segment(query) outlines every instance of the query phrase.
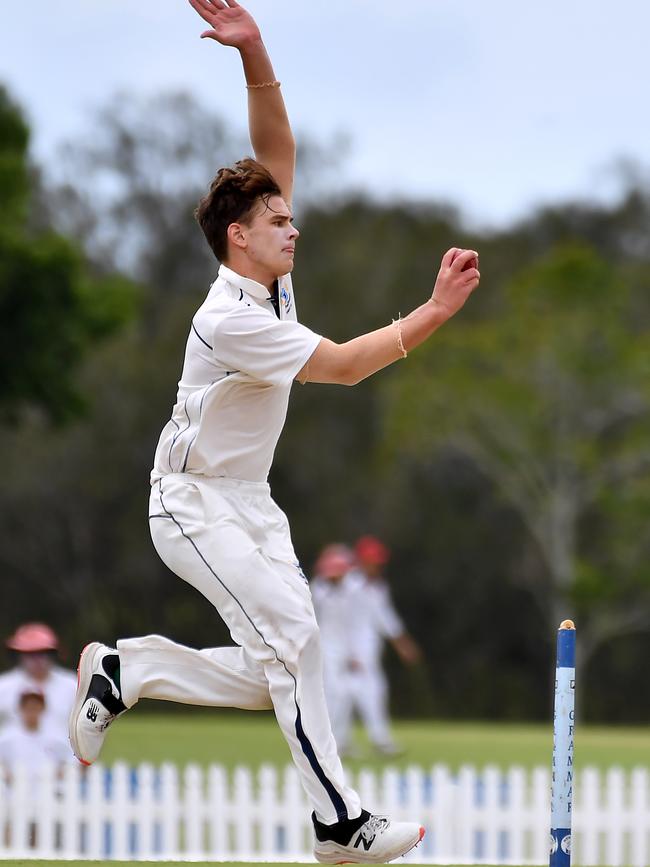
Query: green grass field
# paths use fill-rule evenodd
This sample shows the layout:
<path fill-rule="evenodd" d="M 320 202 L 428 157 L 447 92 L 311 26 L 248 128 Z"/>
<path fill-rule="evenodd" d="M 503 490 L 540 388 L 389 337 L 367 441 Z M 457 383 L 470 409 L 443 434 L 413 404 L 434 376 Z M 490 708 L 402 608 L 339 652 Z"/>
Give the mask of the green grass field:
<path fill-rule="evenodd" d="M 230 768 L 238 764 L 256 767 L 266 762 L 282 766 L 290 761 L 290 755 L 273 715 L 269 713 L 236 713 L 228 711 L 191 711 L 169 714 L 157 714 L 135 710 L 117 722 L 109 734 L 102 757 L 104 764 L 123 759 L 130 763 L 171 761 L 180 764 L 195 762 L 203 765 L 215 762 Z M 358 742 L 364 753 L 361 759 L 344 760 L 353 770 L 361 766 L 380 767 L 388 764 L 402 768 L 413 763 L 426 767 L 441 761 L 456 769 L 465 762 L 480 767 L 491 763 L 504 768 L 514 764 L 530 767 L 537 765 L 550 765 L 552 745 L 552 725 L 418 721 L 394 723 L 395 737 L 405 749 L 405 755 L 388 760 L 374 756 L 361 736 Z M 602 769 L 616 764 L 626 769 L 650 763 L 650 727 L 614 728 L 584 726 L 578 728 L 575 746 L 576 766 L 593 765 Z"/>

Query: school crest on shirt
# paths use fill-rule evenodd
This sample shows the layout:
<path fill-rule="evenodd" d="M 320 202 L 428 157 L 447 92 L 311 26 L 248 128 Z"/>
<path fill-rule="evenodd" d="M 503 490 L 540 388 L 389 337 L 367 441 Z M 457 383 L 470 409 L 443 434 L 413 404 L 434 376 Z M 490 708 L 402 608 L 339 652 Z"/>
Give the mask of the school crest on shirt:
<path fill-rule="evenodd" d="M 283 281 L 280 285 L 280 296 L 281 302 L 284 308 L 285 314 L 291 311 L 292 304 L 292 300 L 291 295 L 285 285 Z"/>

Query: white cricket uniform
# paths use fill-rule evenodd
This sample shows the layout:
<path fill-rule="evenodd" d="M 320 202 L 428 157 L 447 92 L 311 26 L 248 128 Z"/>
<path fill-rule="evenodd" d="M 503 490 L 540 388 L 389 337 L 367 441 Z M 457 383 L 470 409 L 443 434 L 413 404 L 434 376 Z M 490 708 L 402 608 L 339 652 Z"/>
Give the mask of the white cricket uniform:
<path fill-rule="evenodd" d="M 358 610 L 355 622 L 355 650 L 360 664 L 353 673 L 351 694 L 353 706 L 358 712 L 368 732 L 370 740 L 379 747 L 392 746 L 388 710 L 388 686 L 381 659 L 384 641 L 396 638 L 404 633 L 404 626 L 393 605 L 387 581 L 380 578 L 367 579 L 363 573 L 358 572 L 349 576 L 362 582 L 363 605 Z"/>
<path fill-rule="evenodd" d="M 77 683 L 75 674 L 60 667 L 54 665 L 45 681 L 38 681 L 30 677 L 20 665 L 0 676 L 0 727 L 4 728 L 8 725 L 16 725 L 20 724 L 19 701 L 21 695 L 27 692 L 40 692 L 45 698 L 45 708 L 42 719 L 42 729 L 62 741 L 67 747 L 68 751 L 72 754 L 68 739 L 68 719 L 74 700 Z"/>
<path fill-rule="evenodd" d="M 349 748 L 350 742 L 353 705 L 353 692 L 355 685 L 352 670 L 358 656 L 355 649 L 356 619 L 359 608 L 363 603 L 361 590 L 365 580 L 360 576 L 354 577 L 349 573 L 337 582 L 317 576 L 310 582 L 315 611 L 321 634 L 324 685 L 326 698 L 334 736 L 339 749 L 343 751 Z"/>
<path fill-rule="evenodd" d="M 39 775 L 47 764 L 58 766 L 76 762 L 68 743 L 53 735 L 45 728 L 42 723 L 37 731 L 29 731 L 21 725 L 12 725 L 3 730 L 0 734 L 0 765 L 12 772 L 18 765 L 26 769 L 29 781 L 32 786 L 38 781 Z"/>
<path fill-rule="evenodd" d="M 273 707 L 318 820 L 328 823 L 361 815 L 359 796 L 346 785 L 328 717 L 323 687 L 320 642 L 310 591 L 294 552 L 286 517 L 271 498 L 267 478 L 277 441 L 283 427 L 293 380 L 314 352 L 321 338 L 297 322 L 290 276 L 278 279 L 279 318 L 266 287 L 223 267 L 192 322 L 177 399 L 171 419 L 162 432 L 155 455 L 150 504 L 150 525 L 154 546 L 167 566 L 199 591 L 216 607 L 239 647 L 193 650 L 156 635 L 118 641 L 123 699 L 127 707 L 144 697 L 202 705 L 263 709 Z"/>

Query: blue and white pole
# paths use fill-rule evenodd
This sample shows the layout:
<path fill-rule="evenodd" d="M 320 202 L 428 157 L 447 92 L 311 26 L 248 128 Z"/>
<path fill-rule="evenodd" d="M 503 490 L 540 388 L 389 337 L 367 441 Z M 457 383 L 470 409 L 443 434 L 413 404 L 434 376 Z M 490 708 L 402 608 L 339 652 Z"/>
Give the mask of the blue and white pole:
<path fill-rule="evenodd" d="M 574 623 L 570 620 L 564 620 L 558 630 L 554 714 L 554 741 L 552 769 L 551 814 L 550 867 L 569 867 L 571 851 L 571 828 L 574 768 L 573 759 L 575 723 L 575 657 L 576 635 Z"/>

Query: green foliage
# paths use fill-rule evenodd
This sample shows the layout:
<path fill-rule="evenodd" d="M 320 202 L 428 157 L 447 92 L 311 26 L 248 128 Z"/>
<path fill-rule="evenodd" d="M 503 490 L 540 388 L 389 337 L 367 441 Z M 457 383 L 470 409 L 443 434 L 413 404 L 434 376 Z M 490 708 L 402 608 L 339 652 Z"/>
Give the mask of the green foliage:
<path fill-rule="evenodd" d="M 0 225 L 7 225 L 26 216 L 25 205 L 28 194 L 29 184 L 26 156 L 29 138 L 28 127 L 19 109 L 10 98 L 5 88 L 0 85 L 0 199 L 2 203 L 0 210 Z"/>
<path fill-rule="evenodd" d="M 451 245 L 479 248 L 483 283 L 464 311 L 406 360 L 351 389 L 328 386 L 296 387 L 271 479 L 274 496 L 290 517 L 295 547 L 308 574 L 321 544 L 373 532 L 383 537 L 394 553 L 388 570 L 397 604 L 426 658 L 421 669 L 406 673 L 389 651 L 391 702 L 396 714 L 462 718 L 547 719 L 551 706 L 553 636 L 559 619 L 572 613 L 579 624 L 582 701 L 592 719 L 645 720 L 650 712 L 650 686 L 636 675 L 650 652 L 648 577 L 650 512 L 648 411 L 650 303 L 650 192 L 639 187 L 608 208 L 584 202 L 547 209 L 504 231 L 472 234 L 452 210 L 433 204 L 379 204 L 361 199 L 303 204 L 295 281 L 300 319 L 318 332 L 342 341 L 403 315 L 429 297 L 442 252 Z M 216 166 L 242 154 L 223 121 L 179 95 L 143 105 L 124 98 L 104 112 L 90 138 L 69 150 L 73 163 L 65 185 L 42 190 L 37 213 L 57 231 L 33 233 L 25 196 L 16 194 L 10 218 L 0 223 L 0 313 L 7 328 L 0 354 L 0 404 L 17 422 L 0 433 L 4 472 L 0 495 L 0 567 L 9 592 L 0 614 L 0 634 L 8 634 L 20 620 L 43 618 L 59 629 L 72 657 L 85 641 L 155 631 L 197 647 L 228 643 L 225 625 L 205 600 L 165 569 L 150 544 L 146 522 L 148 476 L 156 440 L 173 403 L 190 319 L 217 270 L 190 212 Z M 15 145 L 2 151 L 25 170 L 26 126 L 6 105 L 0 123 L 13 125 Z M 80 240 L 100 274 L 128 273 L 145 288 L 140 296 L 127 278 L 94 276 L 68 237 Z M 62 420 L 80 409 L 85 395 L 85 412 L 66 426 L 50 427 L 33 405 Z"/>
<path fill-rule="evenodd" d="M 564 616 L 573 616 L 580 625 L 582 665 L 604 640 L 650 627 L 650 570 L 647 565 L 650 540 L 646 518 L 650 504 L 648 424 L 650 420 L 649 329 L 632 325 L 637 301 L 616 265 L 606 261 L 587 245 L 570 243 L 555 246 L 511 280 L 504 293 L 507 303 L 498 315 L 477 322 L 458 320 L 445 327 L 437 339 L 422 348 L 392 384 L 387 416 L 394 450 L 406 450 L 418 458 L 443 446 L 467 456 L 490 481 L 506 503 L 516 510 L 535 548 L 540 562 L 521 579 L 536 597 L 550 634 Z"/>
<path fill-rule="evenodd" d="M 70 242 L 51 231 L 34 233 L 26 226 L 30 193 L 27 157 L 28 130 L 18 108 L 13 105 L 4 90 L 0 90 L 0 196 L 3 206 L 0 222 L 0 320 L 3 324 L 4 335 L 0 351 L 0 422 L 16 421 L 25 407 L 37 407 L 55 421 L 62 422 L 78 414 L 85 402 L 75 383 L 74 375 L 85 355 L 97 341 L 119 328 L 133 316 L 137 297 L 132 284 L 123 278 L 92 278 L 80 252 Z"/>
<path fill-rule="evenodd" d="M 83 399 L 71 375 L 94 343 L 128 321 L 133 316 L 135 297 L 132 285 L 121 278 L 91 280 L 84 274 L 82 258 L 67 241 L 53 234 L 42 235 L 35 239 L 0 233 L 0 317 L 6 330 L 0 350 L 0 410 L 5 421 L 16 418 L 22 406 L 39 406 L 55 421 L 67 421 L 83 407 Z"/>

